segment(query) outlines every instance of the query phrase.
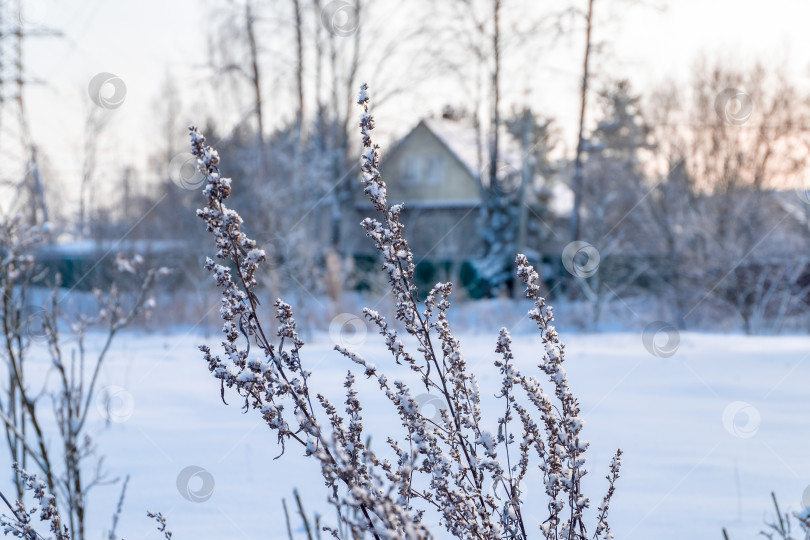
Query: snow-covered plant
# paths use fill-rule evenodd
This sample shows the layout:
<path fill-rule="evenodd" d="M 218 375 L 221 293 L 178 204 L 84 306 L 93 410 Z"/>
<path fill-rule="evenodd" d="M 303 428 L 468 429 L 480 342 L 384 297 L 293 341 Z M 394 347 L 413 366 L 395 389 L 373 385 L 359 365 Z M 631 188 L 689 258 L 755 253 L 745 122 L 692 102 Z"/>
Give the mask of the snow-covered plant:
<path fill-rule="evenodd" d="M 204 191 L 208 204 L 197 212 L 215 238 L 218 262 L 207 258 L 206 266 L 222 290 L 223 356 L 213 354 L 208 346 L 200 346 L 212 374 L 220 380 L 223 401 L 226 387 L 233 388 L 244 401 L 244 410 L 255 409 L 277 434 L 282 450 L 292 440 L 318 463 L 340 517 L 353 539 L 368 534 L 374 538 L 434 538 L 424 521 L 427 510 L 439 516 L 441 525 L 455 537 L 485 539 L 537 537 L 558 540 L 612 538 L 607 517 L 622 454 L 617 450 L 607 477 L 610 486 L 599 507 L 590 536 L 583 513 L 590 503 L 581 488 L 588 442 L 580 438 L 583 422 L 564 369 L 564 348 L 552 324 L 552 311 L 540 295 L 540 278 L 524 255 L 517 255 L 517 274 L 526 285 L 526 296 L 535 304 L 528 314 L 536 323 L 543 343 L 538 366 L 553 385 L 553 395 L 546 394 L 537 378 L 520 373 L 514 362 L 510 333 L 503 327 L 494 345 L 502 381 L 498 393 L 504 412 L 492 430 L 483 425 L 479 387 L 446 318 L 453 284 L 437 283 L 421 303 L 413 282 L 415 265 L 399 219 L 402 204 L 388 205 L 386 187 L 380 175 L 378 147 L 370 137 L 375 122 L 369 112 L 367 86 L 360 90 L 363 188 L 380 217 L 363 219 L 362 225 L 380 253 L 395 302 L 395 322 L 368 308 L 363 315 L 379 330 L 396 364 L 414 372 L 429 391 L 439 395 L 442 402 L 438 416 L 424 416 L 412 389 L 403 380 L 390 379 L 372 363 L 347 348 L 336 346 L 336 350 L 362 368 L 362 375 L 376 382 L 393 406 L 406 433 L 403 441 L 389 435 L 386 441 L 396 460 L 379 458 L 367 445 L 354 373 L 346 372 L 345 416 L 324 395 L 312 388 L 291 306 L 279 299 L 275 303 L 275 336 L 267 319 L 258 309 L 256 271 L 266 256 L 243 231 L 240 215 L 224 203 L 232 190 L 231 180 L 220 175 L 218 154 L 193 125 L 190 129 L 192 151 L 207 182 Z M 525 510 L 526 499 L 519 486 L 533 481 L 543 486 L 547 500 L 542 523 L 530 523 Z M 394 326 L 399 326 L 419 345 L 410 353 Z M 340 538 L 336 528 L 323 528 Z"/>
<path fill-rule="evenodd" d="M 33 304 L 31 288 L 42 280 L 42 273 L 35 263 L 35 251 L 44 243 L 47 227 L 25 225 L 20 216 L 0 219 L 0 325 L 4 333 L 0 346 L 0 359 L 6 367 L 0 398 L 0 425 L 4 432 L 10 460 L 29 470 L 35 467 L 64 517 L 74 540 L 84 540 L 88 492 L 102 481 L 101 459 L 94 455 L 95 447 L 87 429 L 87 420 L 97 398 L 99 377 L 103 363 L 116 335 L 137 317 L 148 313 L 154 303 L 150 296 L 155 280 L 166 273 L 167 269 L 146 269 L 140 256 L 128 258 L 120 253 L 115 260 L 119 280 L 125 275 L 135 288 L 133 295 L 124 294 L 115 283 L 105 290 L 93 290 L 99 309 L 93 316 L 67 314 L 63 300 L 66 295 L 57 282 L 50 299 L 39 305 Z M 37 340 L 46 349 L 53 378 L 41 385 L 31 384 L 32 370 L 42 369 L 41 365 L 32 365 L 32 347 Z M 105 341 L 99 350 L 86 344 L 86 331 L 95 326 L 106 327 Z M 46 431 L 46 417 L 50 415 L 45 398 L 50 398 L 57 429 L 56 437 Z M 28 477 L 21 473 L 15 476 L 16 500 L 22 501 Z"/>
<path fill-rule="evenodd" d="M 158 531 L 163 533 L 165 540 L 171 540 L 172 532 L 167 529 L 167 525 L 165 516 L 161 512 L 157 512 L 147 511 L 147 516 L 154 519 L 158 524 Z"/>
<path fill-rule="evenodd" d="M 321 539 L 320 528 L 321 516 L 316 512 L 312 519 L 312 524 L 305 510 L 298 491 L 294 488 L 293 495 L 297 510 L 301 520 L 303 529 L 306 535 L 307 540 Z M 289 540 L 294 540 L 289 513 L 285 499 L 282 499 L 282 504 L 285 517 L 285 523 Z"/>
<path fill-rule="evenodd" d="M 779 506 L 775 493 L 771 491 L 771 497 L 775 508 L 776 518 L 775 520 L 765 522 L 767 529 L 763 531 L 758 534 L 772 540 L 810 540 L 810 508 L 804 507 L 800 511 L 790 513 L 786 512 L 782 513 Z M 793 536 L 793 519 L 797 521 L 799 532 L 799 536 Z M 724 540 L 730 540 L 725 527 L 722 531 Z"/>
<path fill-rule="evenodd" d="M 72 317 L 66 315 L 59 301 L 63 294 L 59 288 L 54 289 L 50 301 L 40 313 L 42 327 L 50 358 L 50 365 L 57 379 L 55 388 L 49 388 L 59 435 L 58 445 L 49 457 L 44 449 L 31 455 L 52 478 L 52 489 L 59 497 L 59 503 L 70 527 L 71 535 L 75 540 L 86 539 L 87 492 L 107 479 L 102 469 L 102 457 L 95 456 L 95 445 L 87 427 L 87 420 L 99 396 L 98 384 L 102 366 L 116 336 L 139 316 L 148 316 L 154 304 L 151 293 L 157 279 L 170 271 L 165 268 L 146 268 L 141 257 L 137 255 L 130 258 L 120 253 L 114 259 L 119 281 L 124 277 L 131 279 L 135 288 L 132 295 L 126 295 L 115 282 L 106 290 L 94 289 L 93 294 L 99 308 L 95 315 Z M 104 338 L 100 349 L 89 348 L 86 343 L 87 331 L 95 327 L 104 328 Z M 30 408 L 31 418 L 35 418 L 39 408 L 35 401 Z M 60 326 L 70 326 L 68 336 L 64 336 Z M 37 448 L 47 449 L 47 442 L 38 441 Z M 68 339 L 76 344 L 68 351 L 65 346 Z M 57 470 L 56 458 L 63 463 L 62 471 Z M 88 470 L 89 462 L 94 462 L 92 469 Z M 60 320 L 69 324 L 60 325 Z"/>
<path fill-rule="evenodd" d="M 55 534 L 47 540 L 71 540 L 71 535 L 67 525 L 64 525 L 56 502 L 56 498 L 48 489 L 47 483 L 39 479 L 36 474 L 30 474 L 15 463 L 12 467 L 27 491 L 31 491 L 34 498 L 39 504 L 39 508 L 35 507 L 27 510 L 20 497 L 12 504 L 4 494 L 0 491 L 0 498 L 11 511 L 11 516 L 0 514 L 0 525 L 5 536 L 10 534 L 15 537 L 30 540 L 46 540 L 36 529 L 31 518 L 38 512 L 41 521 L 49 521 L 50 531 Z M 165 540 L 171 540 L 172 533 L 167 530 L 166 520 L 162 513 L 147 511 L 147 516 L 154 519 L 158 524 L 157 531 L 162 532 Z M 125 483 L 114 519 L 113 531 L 108 535 L 111 540 L 116 538 L 114 531 L 123 503 L 123 493 L 126 487 Z"/>
<path fill-rule="evenodd" d="M 4 495 L 0 493 L 4 503 L 12 512 L 12 516 L 0 515 L 0 524 L 3 528 L 4 535 L 11 534 L 16 537 L 28 540 L 43 540 L 42 536 L 36 531 L 32 523 L 32 516 L 38 512 L 41 521 L 48 521 L 55 540 L 71 540 L 67 526 L 62 524 L 54 495 L 49 492 L 46 483 L 38 479 L 37 475 L 28 473 L 15 463 L 13 468 L 27 490 L 31 491 L 35 500 L 39 503 L 40 508 L 33 507 L 28 511 L 19 499 L 12 505 Z"/>

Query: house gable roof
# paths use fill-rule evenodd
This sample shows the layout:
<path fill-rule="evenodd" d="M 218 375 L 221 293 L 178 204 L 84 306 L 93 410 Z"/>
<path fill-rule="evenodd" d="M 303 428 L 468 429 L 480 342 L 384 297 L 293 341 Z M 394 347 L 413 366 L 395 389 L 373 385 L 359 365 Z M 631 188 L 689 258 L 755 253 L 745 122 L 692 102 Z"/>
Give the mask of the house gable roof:
<path fill-rule="evenodd" d="M 484 133 L 478 133 L 469 121 L 443 118 L 424 118 L 409 132 L 396 143 L 387 155 L 382 157 L 382 168 L 402 158 L 402 152 L 413 151 L 415 140 L 420 137 L 430 137 L 448 154 L 464 173 L 464 179 L 456 177 L 456 182 L 470 182 L 470 193 L 475 192 L 475 196 L 452 200 L 452 205 L 468 204 L 472 205 L 480 203 L 480 181 L 486 186 L 489 179 L 488 170 L 489 166 L 488 145 Z M 517 141 L 504 130 L 500 138 L 498 168 L 506 174 L 520 174 L 523 164 L 522 151 Z M 562 182 L 555 182 L 547 186 L 551 191 L 551 208 L 554 215 L 563 216 L 570 214 L 573 198 L 570 188 Z M 440 206 L 451 201 L 445 197 L 438 197 L 428 202 L 424 200 L 410 202 L 425 206 Z M 389 184 L 389 189 L 395 189 L 399 172 L 384 171 L 384 176 Z M 528 197 L 533 200 L 538 194 L 529 189 Z"/>
<path fill-rule="evenodd" d="M 478 181 L 482 160 L 480 156 L 485 152 L 486 146 L 476 141 L 476 133 L 474 128 L 459 121 L 430 118 L 424 118 L 417 126 L 414 131 L 420 126 L 424 126 L 470 174 L 473 179 Z"/>
<path fill-rule="evenodd" d="M 423 119 L 409 132 L 396 143 L 389 152 L 382 156 L 381 165 L 382 173 L 392 197 L 404 200 L 410 207 L 475 206 L 481 201 L 476 166 L 469 161 L 474 160 L 474 154 L 464 149 L 464 143 L 454 143 L 446 130 L 440 130 L 428 119 Z M 463 136 L 465 128 L 457 129 L 459 136 Z M 442 163 L 434 163 L 434 159 L 440 159 Z"/>

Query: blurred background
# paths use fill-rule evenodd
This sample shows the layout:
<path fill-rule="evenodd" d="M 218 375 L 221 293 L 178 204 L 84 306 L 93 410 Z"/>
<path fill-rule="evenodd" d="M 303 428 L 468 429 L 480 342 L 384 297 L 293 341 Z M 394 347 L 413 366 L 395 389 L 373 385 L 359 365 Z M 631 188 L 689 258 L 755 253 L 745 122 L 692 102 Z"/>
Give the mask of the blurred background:
<path fill-rule="evenodd" d="M 78 292 L 104 282 L 104 265 L 94 263 L 118 250 L 141 254 L 176 269 L 169 287 L 189 313 L 161 310 L 172 322 L 195 323 L 210 284 L 201 268 L 205 231 L 193 211 L 204 204 L 184 128 L 197 124 L 222 156 L 224 174 L 235 179 L 232 206 L 244 217 L 247 232 L 269 253 L 264 286 L 272 299 L 282 291 L 320 313 L 323 303 L 364 291 L 382 292 L 373 246 L 360 233 L 359 221 L 371 211 L 359 185 L 356 92 L 363 81 L 370 85 L 384 172 L 392 202 L 405 202 L 404 220 L 415 257 L 420 288 L 452 278 L 460 300 L 515 296 L 511 273 L 515 252 L 525 252 L 541 269 L 550 299 L 576 307 L 573 316 L 583 329 L 634 327 L 654 315 L 680 328 L 710 328 L 758 333 L 802 329 L 810 279 L 802 251 L 807 242 L 809 207 L 804 189 L 808 103 L 808 38 L 801 25 L 805 7 L 788 1 L 753 7 L 733 2 L 576 2 L 557 6 L 518 1 L 372 2 L 59 2 L 22 0 L 3 3 L 0 72 L 0 150 L 3 156 L 3 211 L 9 215 L 22 213 L 29 223 L 50 223 L 49 243 L 37 257 Z"/>

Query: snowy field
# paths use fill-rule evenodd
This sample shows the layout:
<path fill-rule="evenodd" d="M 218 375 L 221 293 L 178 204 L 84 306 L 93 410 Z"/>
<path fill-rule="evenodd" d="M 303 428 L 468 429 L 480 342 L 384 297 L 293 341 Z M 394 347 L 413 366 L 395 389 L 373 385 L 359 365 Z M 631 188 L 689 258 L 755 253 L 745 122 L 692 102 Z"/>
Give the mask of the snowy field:
<path fill-rule="evenodd" d="M 563 331 L 570 385 L 580 400 L 585 422 L 585 437 L 591 441 L 586 487 L 594 508 L 604 492 L 611 453 L 619 446 L 625 451 L 623 471 L 610 513 L 615 535 L 620 540 L 721 539 L 721 527 L 727 527 L 732 539 L 753 539 L 771 513 L 770 492 L 775 491 L 784 510 L 799 510 L 804 490 L 810 485 L 810 400 L 807 393 L 810 382 L 810 337 L 761 337 L 683 333 L 676 353 L 667 359 L 652 355 L 644 346 L 640 333 L 574 334 Z M 290 444 L 282 459 L 273 460 L 281 451 L 273 436 L 253 411 L 243 415 L 234 393 L 226 394 L 229 407 L 220 402 L 218 382 L 209 373 L 195 346 L 206 343 L 218 349 L 218 336 L 175 330 L 168 334 L 129 331 L 117 338 L 100 382 L 118 393 L 112 404 L 114 422 L 106 426 L 100 406 L 91 426 L 111 477 L 132 475 L 117 537 L 132 540 L 160 537 L 145 510 L 163 511 L 176 539 L 287 539 L 281 502 L 283 496 L 291 509 L 292 488 L 298 487 L 309 513 L 319 510 L 334 524 L 334 517 L 314 461 L 302 457 L 300 449 Z M 339 402 L 348 361 L 331 350 L 334 336 L 325 332 L 309 335 L 303 352 L 317 378 L 312 387 L 325 388 Z M 498 384 L 497 371 L 491 365 L 497 329 L 459 334 L 467 361 L 477 374 L 485 401 L 491 403 Z M 100 486 L 90 493 L 90 538 L 103 538 L 119 495 L 119 486 Z M 393 409 L 372 386 L 361 386 L 366 426 L 381 439 Z M 516 362 L 525 373 L 536 373 L 537 334 L 521 331 L 513 334 Z M 353 336 L 363 354 L 395 377 L 378 335 Z M 526 485 L 528 500 L 541 494 L 540 486 Z M 372 448 L 383 449 L 382 440 L 372 440 Z M 485 412 L 493 418 L 500 412 L 491 408 Z M 293 515 L 294 529 L 301 525 Z"/>

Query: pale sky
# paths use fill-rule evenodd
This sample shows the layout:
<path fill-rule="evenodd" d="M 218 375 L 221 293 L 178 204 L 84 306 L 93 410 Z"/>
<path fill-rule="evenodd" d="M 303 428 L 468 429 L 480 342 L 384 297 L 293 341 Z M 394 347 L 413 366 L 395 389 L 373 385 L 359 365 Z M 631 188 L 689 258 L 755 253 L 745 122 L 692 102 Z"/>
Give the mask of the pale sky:
<path fill-rule="evenodd" d="M 125 103 L 112 112 L 111 124 L 100 147 L 99 182 L 112 181 L 125 164 L 135 165 L 140 171 L 149 171 L 148 162 L 157 149 L 152 139 L 161 135 L 153 122 L 155 106 L 165 74 L 170 71 L 181 88 L 184 118 L 202 124 L 209 112 L 196 95 L 195 84 L 209 81 L 209 74 L 201 64 L 206 47 L 208 3 L 200 0 L 29 0 L 26 4 L 26 23 L 54 28 L 65 34 L 60 38 L 30 38 L 26 43 L 25 61 L 29 77 L 42 83 L 29 86 L 26 96 L 33 140 L 47 157 L 52 171 L 64 185 L 77 185 L 82 163 L 84 118 L 91 104 L 87 90 L 89 81 L 99 72 L 114 73 L 126 83 Z M 806 87 L 810 63 L 810 3 L 802 0 L 737 1 L 731 0 L 670 0 L 662 10 L 663 0 L 650 0 L 647 5 L 637 5 L 630 0 L 596 0 L 597 16 L 610 14 L 612 21 L 596 29 L 595 40 L 608 42 L 612 50 L 606 60 L 600 59 L 593 67 L 596 72 L 629 78 L 638 93 L 668 78 L 684 82 L 699 54 L 746 65 L 758 60 L 787 65 L 797 83 Z M 537 111 L 556 118 L 571 149 L 574 144 L 582 47 L 581 34 L 563 38 L 554 49 L 521 59 L 536 78 L 518 82 L 529 90 Z M 411 128 L 425 114 L 437 112 L 456 88 L 416 88 L 382 106 L 376 111 L 382 144 Z M 555 2 L 547 4 L 557 10 L 562 4 Z"/>

